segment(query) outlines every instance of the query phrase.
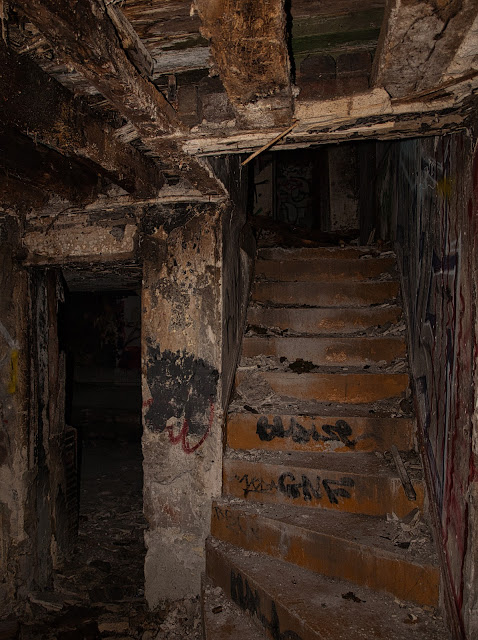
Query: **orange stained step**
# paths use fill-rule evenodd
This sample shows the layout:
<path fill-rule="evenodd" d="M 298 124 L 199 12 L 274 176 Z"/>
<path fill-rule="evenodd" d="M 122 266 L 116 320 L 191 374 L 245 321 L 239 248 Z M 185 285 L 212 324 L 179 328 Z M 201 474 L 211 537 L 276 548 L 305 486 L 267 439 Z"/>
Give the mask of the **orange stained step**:
<path fill-rule="evenodd" d="M 263 629 L 264 637 L 273 640 L 280 638 L 295 640 L 392 640 L 449 640 L 449 634 L 446 630 L 441 619 L 423 610 L 417 610 L 411 605 L 344 580 L 331 579 L 267 555 L 243 551 L 232 545 L 208 538 L 206 545 L 206 563 L 208 576 L 225 591 L 226 595 L 251 616 Z M 410 624 L 412 614 L 414 624 Z"/>
<path fill-rule="evenodd" d="M 268 260 L 260 259 L 255 262 L 255 277 L 261 279 L 288 281 L 306 281 L 323 282 L 347 280 L 352 281 L 359 281 L 376 278 L 385 273 L 391 279 L 397 279 L 396 272 L 396 258 L 359 259 L 355 258 L 347 258 L 339 260 L 332 260 L 326 257 L 320 257 L 307 260 L 284 259 L 280 260 Z"/>
<path fill-rule="evenodd" d="M 255 281 L 252 290 L 252 301 L 277 305 L 323 307 L 355 307 L 366 306 L 394 301 L 398 295 L 399 287 L 398 282 L 381 281 L 325 283 L 309 282 L 281 282 Z"/>
<path fill-rule="evenodd" d="M 279 453 L 262 451 L 257 461 L 238 458 L 223 458 L 223 495 L 240 498 L 254 502 L 313 507 L 380 516 L 393 512 L 399 517 L 403 517 L 416 507 L 423 508 L 424 484 L 422 480 L 413 480 L 417 500 L 408 500 L 397 473 L 383 461 L 378 459 L 374 454 L 358 453 L 353 456 L 346 454 L 310 453 Z"/>
<path fill-rule="evenodd" d="M 430 562 L 430 554 L 421 550 L 414 556 L 393 544 L 393 538 L 397 531 L 398 524 L 389 522 L 383 519 L 355 514 L 320 511 L 294 507 L 257 506 L 222 500 L 213 504 L 211 526 L 211 532 L 216 538 L 250 551 L 265 553 L 329 577 L 338 577 L 375 590 L 385 591 L 403 600 L 409 600 L 421 605 L 437 606 L 439 595 L 439 571 L 435 556 Z"/>
<path fill-rule="evenodd" d="M 398 322 L 402 315 L 402 309 L 398 306 L 391 305 L 351 309 L 331 308 L 269 308 L 257 306 L 250 306 L 247 315 L 248 324 L 252 326 L 267 328 L 271 327 L 305 334 L 330 333 L 352 333 L 374 327 L 378 327 Z"/>
<path fill-rule="evenodd" d="M 265 449 L 279 451 L 321 451 L 337 452 L 382 451 L 389 450 L 392 442 L 401 450 L 413 449 L 413 420 L 406 418 L 355 416 L 266 415 L 247 413 L 234 413 L 227 417 L 227 443 L 229 447 L 240 450 L 255 449 Z"/>
<path fill-rule="evenodd" d="M 406 355 L 406 347 L 404 338 L 399 336 L 347 337 L 293 337 L 271 336 L 248 336 L 243 339 L 242 353 L 243 357 L 253 357 L 258 355 L 284 357 L 291 361 L 298 359 L 311 362 L 316 365 L 322 365 L 331 366 L 336 365 L 357 366 L 382 362 L 389 363 Z"/>
<path fill-rule="evenodd" d="M 332 402 L 354 404 L 369 403 L 391 398 L 396 398 L 404 396 L 409 384 L 408 374 L 372 373 L 330 373 L 326 374 L 316 373 L 307 373 L 299 374 L 286 372 L 262 371 L 256 376 L 267 382 L 270 388 L 278 395 L 306 400 L 314 400 L 318 402 Z M 236 385 L 240 391 L 242 383 L 251 379 L 251 372 L 246 370 L 238 370 L 236 374 Z"/>

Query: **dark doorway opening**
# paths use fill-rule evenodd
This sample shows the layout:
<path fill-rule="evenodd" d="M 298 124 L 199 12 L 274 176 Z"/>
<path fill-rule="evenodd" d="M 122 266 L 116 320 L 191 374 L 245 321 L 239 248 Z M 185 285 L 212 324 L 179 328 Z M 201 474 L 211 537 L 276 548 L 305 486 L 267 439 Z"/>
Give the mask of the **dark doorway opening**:
<path fill-rule="evenodd" d="M 90 289 L 86 291 L 66 290 L 64 303 L 59 308 L 59 346 L 66 356 L 66 392 L 65 413 L 66 423 L 77 430 L 79 520 L 78 535 L 72 555 L 56 577 L 55 589 L 68 590 L 88 620 L 106 614 L 113 603 L 125 613 L 144 606 L 144 522 L 142 498 L 143 479 L 141 443 L 142 428 L 141 413 L 141 359 L 140 355 L 141 315 L 140 294 L 135 290 Z"/>

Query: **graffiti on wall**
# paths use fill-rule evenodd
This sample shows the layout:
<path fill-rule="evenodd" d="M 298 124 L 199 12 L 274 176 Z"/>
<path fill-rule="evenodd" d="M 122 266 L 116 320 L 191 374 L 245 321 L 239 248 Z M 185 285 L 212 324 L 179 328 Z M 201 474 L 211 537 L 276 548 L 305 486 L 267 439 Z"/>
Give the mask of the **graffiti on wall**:
<path fill-rule="evenodd" d="M 470 478 L 471 452 L 470 423 L 473 406 L 472 376 L 473 366 L 472 346 L 473 342 L 473 233 L 468 212 L 471 184 L 469 173 L 471 150 L 465 146 L 463 136 L 456 136 L 396 143 L 394 161 L 389 163 L 390 171 L 396 165 L 400 168 L 395 176 L 389 176 L 386 181 L 395 184 L 394 203 L 397 220 L 397 236 L 401 250 L 402 272 L 404 276 L 404 295 L 411 327 L 411 360 L 417 394 L 417 411 L 422 429 L 436 502 L 441 520 L 443 544 L 457 607 L 460 611 L 463 600 L 463 567 L 467 543 L 467 506 L 466 499 Z"/>
<path fill-rule="evenodd" d="M 147 382 L 151 397 L 143 402 L 145 412 L 145 424 L 151 431 L 160 433 L 166 431 L 172 444 L 180 444 L 185 453 L 190 454 L 197 450 L 205 441 L 209 434 L 214 420 L 215 400 L 219 375 L 217 370 L 203 360 L 183 351 L 172 352 L 168 350 L 161 351 L 159 347 L 150 344 L 149 348 L 147 372 Z"/>

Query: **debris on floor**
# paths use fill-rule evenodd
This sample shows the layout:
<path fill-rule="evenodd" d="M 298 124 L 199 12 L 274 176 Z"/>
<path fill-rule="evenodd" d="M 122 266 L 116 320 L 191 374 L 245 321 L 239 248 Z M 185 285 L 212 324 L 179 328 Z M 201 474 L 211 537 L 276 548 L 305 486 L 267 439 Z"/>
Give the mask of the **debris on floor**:
<path fill-rule="evenodd" d="M 27 601 L 18 612 L 17 619 L 0 622 L 0 638 L 23 640 L 94 640 L 105 638 L 145 640 L 198 640 L 202 638 L 199 597 L 173 602 L 164 602 L 154 611 L 150 611 L 145 600 L 143 566 L 145 553 L 143 535 L 145 524 L 142 509 L 142 460 L 140 444 L 103 442 L 96 441 L 83 448 L 79 535 L 70 559 L 56 572 L 52 589 L 30 593 Z"/>

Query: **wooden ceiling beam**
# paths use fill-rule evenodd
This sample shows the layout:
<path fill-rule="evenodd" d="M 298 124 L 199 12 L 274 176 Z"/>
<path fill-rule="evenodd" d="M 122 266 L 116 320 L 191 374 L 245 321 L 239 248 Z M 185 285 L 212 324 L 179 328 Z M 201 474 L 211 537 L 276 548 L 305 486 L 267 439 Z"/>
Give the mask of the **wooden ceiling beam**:
<path fill-rule="evenodd" d="M 372 86 L 385 88 L 392 98 L 406 98 L 439 88 L 447 78 L 446 71 L 452 64 L 478 15 L 478 3 L 474 0 L 450 0 L 445 2 L 437 0 L 388 0 L 372 73 Z M 461 75 L 473 70 L 461 67 Z"/>
<path fill-rule="evenodd" d="M 0 126 L 0 171 L 3 177 L 2 184 L 9 180 L 23 185 L 23 193 L 20 187 L 17 191 L 17 203 L 12 198 L 12 194 L 10 189 L 0 192 L 0 205 L 10 206 L 14 203 L 21 207 L 25 200 L 24 191 L 30 191 L 38 200 L 35 208 L 45 205 L 49 198 L 54 194 L 76 206 L 89 204 L 96 199 L 103 185 L 99 179 L 97 173 L 49 148 L 36 144 L 29 137 Z M 28 208 L 33 207 L 31 203 Z M 38 196 L 43 193 L 43 197 Z"/>
<path fill-rule="evenodd" d="M 140 74 L 129 59 L 123 43 L 110 17 L 104 0 L 77 0 L 73 3 L 60 0 L 15 0 L 15 4 L 49 41 L 62 63 L 75 69 L 110 102 L 113 107 L 134 126 L 145 145 L 158 155 L 161 168 L 164 172 L 174 174 L 206 195 L 224 193 L 223 189 L 210 171 L 194 158 L 185 155 L 180 145 L 181 135 L 187 133 L 178 118 L 174 109 L 154 84 Z"/>
<path fill-rule="evenodd" d="M 236 110 L 242 126 L 255 128 L 262 127 L 285 126 L 291 122 L 293 105 L 291 88 L 289 56 L 287 42 L 287 17 L 284 8 L 284 0 L 264 0 L 260 2 L 252 2 L 248 0 L 195 0 L 194 2 L 202 22 L 201 34 L 209 39 L 213 59 L 230 100 Z"/>
<path fill-rule="evenodd" d="M 75 157 L 94 166 L 96 170 L 129 192 L 142 196 L 151 196 L 157 193 L 165 181 L 154 162 L 129 145 L 121 142 L 116 138 L 114 129 L 105 122 L 94 116 L 84 104 L 62 85 L 51 77 L 26 56 L 19 56 L 10 50 L 0 40 L 0 94 L 9 97 L 1 103 L 0 122 L 3 126 L 15 128 L 41 143 L 69 157 Z"/>
<path fill-rule="evenodd" d="M 159 133 L 170 133 L 180 126 L 174 109 L 152 83 L 142 77 L 129 59 L 103 0 L 78 0 L 73 3 L 60 0 L 15 0 L 15 3 L 47 39 L 62 62 L 72 67 L 85 78 L 143 134 L 156 137 Z"/>

